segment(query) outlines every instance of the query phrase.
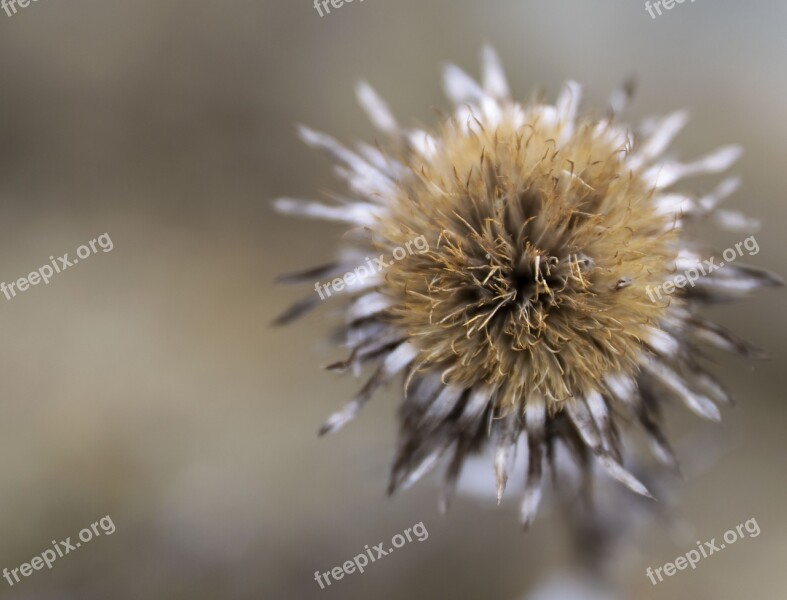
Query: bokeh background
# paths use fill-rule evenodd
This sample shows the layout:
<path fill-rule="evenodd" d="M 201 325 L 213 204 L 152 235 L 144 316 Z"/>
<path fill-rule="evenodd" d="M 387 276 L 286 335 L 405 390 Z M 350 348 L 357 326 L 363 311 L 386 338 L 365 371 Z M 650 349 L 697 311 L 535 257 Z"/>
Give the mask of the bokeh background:
<path fill-rule="evenodd" d="M 490 41 L 500 53 L 515 93 L 524 98 L 539 85 L 553 98 L 565 78 L 585 83 L 584 107 L 602 107 L 609 91 L 630 74 L 640 81 L 631 118 L 688 107 L 694 118 L 676 146 L 686 158 L 734 141 L 747 151 L 735 169 L 745 182 L 729 205 L 761 217 L 760 254 L 749 262 L 786 274 L 783 225 L 787 222 L 784 177 L 787 6 L 782 2 L 725 0 L 686 2 L 653 21 L 640 0 L 367 0 L 346 5 L 321 18 L 308 0 L 40 1 L 9 18 L 0 11 L 0 280 L 11 281 L 106 231 L 115 247 L 0 305 L 0 567 L 13 568 L 107 514 L 118 527 L 11 588 L 0 579 L 0 597 L 24 599 L 406 598 L 515 599 L 568 572 L 567 526 L 559 511 L 544 511 L 527 535 L 517 525 L 516 504 L 460 496 L 446 517 L 438 514 L 435 487 L 429 480 L 389 500 L 383 493 L 395 436 L 395 390 L 376 398 L 350 427 L 327 440 L 315 437 L 319 423 L 346 400 L 360 383 L 319 369 L 344 355 L 326 342 L 330 308 L 284 330 L 271 327 L 273 316 L 308 290 L 273 286 L 276 274 L 322 262 L 341 235 L 339 228 L 279 217 L 269 204 L 277 195 L 308 196 L 338 187 L 327 160 L 298 142 L 292 125 L 306 122 L 348 141 L 375 135 L 354 103 L 352 88 L 358 78 L 370 80 L 405 124 L 435 123 L 435 109 L 447 108 L 440 91 L 440 66 L 449 59 L 476 75 L 478 49 Z M 749 365 L 719 358 L 719 370 L 740 401 L 720 426 L 707 426 L 677 406 L 670 414 L 670 428 L 688 468 L 686 480 L 662 507 L 676 518 L 643 527 L 612 563 L 622 598 L 784 598 L 787 537 L 785 465 L 785 296 L 772 290 L 748 302 L 714 311 L 718 320 L 769 350 L 772 359 Z M 644 569 L 660 565 L 754 516 L 763 531 L 653 588 Z M 422 521 L 430 539 L 407 547 L 322 591 L 312 577 Z M 709 238 L 722 250 L 742 236 L 708 231 Z M 692 190 L 708 190 L 713 182 L 696 179 Z"/>

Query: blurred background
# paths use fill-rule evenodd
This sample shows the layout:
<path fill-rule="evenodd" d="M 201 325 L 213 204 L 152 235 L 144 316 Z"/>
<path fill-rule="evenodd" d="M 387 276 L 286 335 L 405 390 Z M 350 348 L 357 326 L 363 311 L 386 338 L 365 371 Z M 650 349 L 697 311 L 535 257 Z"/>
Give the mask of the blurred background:
<path fill-rule="evenodd" d="M 675 146 L 687 158 L 728 143 L 741 143 L 746 153 L 735 168 L 745 183 L 728 205 L 763 219 L 756 265 L 787 274 L 783 227 L 787 220 L 783 159 L 787 128 L 784 116 L 787 6 L 780 2 L 701 1 L 681 4 L 653 20 L 640 0 L 555 1 L 369 0 L 348 4 L 321 18 L 309 0 L 207 2 L 202 0 L 40 1 L 9 17 L 0 11 L 0 280 L 10 282 L 105 232 L 115 245 L 9 301 L 0 296 L 0 478 L 0 568 L 14 568 L 108 514 L 118 531 L 96 539 L 12 587 L 0 579 L 0 597 L 26 599 L 404 598 L 517 599 L 568 573 L 567 523 L 558 510 L 543 510 L 530 533 L 519 530 L 515 501 L 495 506 L 492 493 L 459 497 L 446 517 L 438 513 L 436 488 L 429 480 L 391 499 L 384 494 L 395 438 L 396 386 L 370 403 L 359 418 L 338 435 L 318 440 L 316 430 L 361 384 L 319 369 L 344 355 L 327 341 L 331 308 L 282 330 L 269 323 L 286 305 L 313 290 L 273 286 L 276 274 L 319 264 L 334 249 L 342 229 L 274 215 L 269 200 L 281 195 L 309 197 L 322 190 L 340 190 L 326 159 L 298 142 L 293 124 L 307 123 L 347 141 L 375 136 L 354 102 L 353 83 L 367 78 L 388 101 L 402 123 L 431 125 L 446 104 L 440 90 L 440 67 L 448 59 L 477 75 L 477 54 L 485 41 L 497 47 L 515 94 L 524 99 L 539 85 L 553 99 L 565 78 L 585 83 L 584 108 L 601 108 L 610 91 L 629 74 L 640 82 L 630 118 L 687 107 L 694 118 Z M 783 381 L 787 335 L 783 293 L 768 291 L 747 302 L 714 311 L 714 318 L 768 350 L 772 359 L 750 365 L 720 358 L 719 372 L 740 401 L 719 426 L 709 426 L 675 406 L 668 424 L 688 475 L 662 507 L 676 517 L 640 528 L 612 564 L 622 598 L 783 598 L 787 539 Z M 754 517 L 763 531 L 654 587 L 644 573 Z M 313 577 L 422 521 L 430 536 L 321 591 Z M 713 232 L 707 238 L 722 250 L 743 236 Z M 715 180 L 690 180 L 689 189 L 708 191 Z"/>

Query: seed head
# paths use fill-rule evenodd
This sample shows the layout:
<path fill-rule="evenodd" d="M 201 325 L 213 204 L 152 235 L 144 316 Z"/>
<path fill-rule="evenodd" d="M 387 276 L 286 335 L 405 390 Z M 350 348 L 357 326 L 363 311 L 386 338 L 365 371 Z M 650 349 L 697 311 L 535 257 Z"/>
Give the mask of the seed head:
<path fill-rule="evenodd" d="M 483 81 L 481 86 L 455 66 L 445 69 L 445 88 L 456 109 L 433 131 L 401 128 L 383 101 L 366 83 L 357 87 L 359 101 L 386 140 L 376 146 L 360 144 L 355 152 L 328 136 L 302 127 L 302 139 L 335 157 L 352 196 L 335 204 L 281 199 L 275 204 L 282 212 L 343 222 L 353 226 L 347 247 L 335 262 L 283 279 L 312 282 L 355 271 L 373 255 L 396 257 L 390 264 L 334 292 L 349 301 L 341 331 L 351 355 L 330 369 L 359 371 L 368 362 L 377 369 L 350 404 L 327 420 L 323 433 L 346 424 L 383 384 L 402 373 L 401 436 L 391 472 L 389 491 L 416 481 L 449 453 L 443 500 L 447 504 L 467 455 L 494 446 L 498 500 L 503 494 L 513 447 L 521 433 L 527 438 L 527 481 L 521 511 L 523 523 L 530 524 L 539 505 L 545 463 L 551 466 L 558 443 L 568 449 L 588 479 L 595 461 L 612 477 L 645 496 L 649 490 L 623 467 L 624 451 L 617 422 L 639 421 L 658 459 L 675 467 L 676 459 L 658 422 L 664 399 L 677 398 L 698 415 L 718 421 L 718 404 L 730 401 L 722 386 L 702 365 L 703 345 L 755 356 L 755 348 L 699 315 L 703 304 L 737 298 L 756 288 L 781 283 L 777 276 L 735 262 L 667 295 L 660 292 L 676 275 L 709 254 L 685 234 L 685 222 L 706 218 L 726 229 L 743 230 L 753 221 L 716 206 L 738 186 L 735 179 L 726 180 L 711 194 L 695 196 L 673 190 L 673 184 L 690 175 L 725 171 L 739 155 L 738 147 L 727 147 L 687 164 L 660 158 L 687 119 L 682 111 L 629 128 L 618 121 L 631 87 L 614 93 L 605 116 L 577 116 L 581 87 L 568 82 L 553 106 L 537 99 L 522 105 L 512 99 L 496 54 L 487 47 L 482 53 Z M 288 310 L 279 321 L 288 321 L 321 304 L 316 294 Z M 411 251 L 415 239 L 426 240 L 423 251 Z"/>
<path fill-rule="evenodd" d="M 563 116 L 549 120 L 543 111 L 529 111 L 521 123 L 505 114 L 494 128 L 479 121 L 460 122 L 453 118 L 441 130 L 442 151 L 427 161 L 417 155 L 401 159 L 412 176 L 402 180 L 388 215 L 378 221 L 383 238 L 395 247 L 420 234 L 428 238 L 430 250 L 393 263 L 381 290 L 390 303 L 389 322 L 404 331 L 419 350 L 416 362 L 438 369 L 447 383 L 470 388 L 481 381 L 496 387 L 498 407 L 522 411 L 530 398 L 540 397 L 552 411 L 569 399 L 597 390 L 599 373 L 635 374 L 642 343 L 666 312 L 666 305 L 650 301 L 644 290 L 663 281 L 676 254 L 670 217 L 657 211 L 642 173 L 626 169 L 625 152 L 591 120 L 566 123 Z"/>

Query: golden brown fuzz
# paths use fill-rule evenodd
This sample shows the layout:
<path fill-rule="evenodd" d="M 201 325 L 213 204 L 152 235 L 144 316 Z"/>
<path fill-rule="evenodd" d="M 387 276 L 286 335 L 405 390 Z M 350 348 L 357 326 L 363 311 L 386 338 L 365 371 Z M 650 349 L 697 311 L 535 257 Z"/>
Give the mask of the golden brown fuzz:
<path fill-rule="evenodd" d="M 420 234 L 428 238 L 430 250 L 391 264 L 381 291 L 392 299 L 389 318 L 409 334 L 419 349 L 418 362 L 441 370 L 444 381 L 468 387 L 483 381 L 503 387 L 497 399 L 500 406 L 521 409 L 534 394 L 544 397 L 550 406 L 599 388 L 599 372 L 634 373 L 647 326 L 656 326 L 666 307 L 649 301 L 644 289 L 662 282 L 675 255 L 668 217 L 655 212 L 650 191 L 640 177 L 624 167 L 625 151 L 594 135 L 595 122 L 582 122 L 559 150 L 554 146 L 558 128 L 541 126 L 537 116 L 515 131 L 508 122 L 467 136 L 453 120 L 442 129 L 443 152 L 429 162 L 416 155 L 406 163 L 410 173 L 399 182 L 399 193 L 388 217 L 381 219 L 380 228 L 390 245 L 402 245 Z"/>

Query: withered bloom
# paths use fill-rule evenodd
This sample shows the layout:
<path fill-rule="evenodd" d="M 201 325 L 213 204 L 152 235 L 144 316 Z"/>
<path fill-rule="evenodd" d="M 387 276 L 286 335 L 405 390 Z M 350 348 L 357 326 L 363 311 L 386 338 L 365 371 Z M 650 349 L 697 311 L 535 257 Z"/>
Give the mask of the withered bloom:
<path fill-rule="evenodd" d="M 624 468 L 618 425 L 637 420 L 651 440 L 657 458 L 673 466 L 676 460 L 658 423 L 663 401 L 674 398 L 702 417 L 719 420 L 718 404 L 730 401 L 722 386 L 703 366 L 702 345 L 754 356 L 757 350 L 702 316 L 702 305 L 734 299 L 754 289 L 780 283 L 772 274 L 737 263 L 724 266 L 669 294 L 675 276 L 711 254 L 685 234 L 684 223 L 703 218 L 735 231 L 753 224 L 737 212 L 717 210 L 717 204 L 736 189 L 736 179 L 725 180 L 713 193 L 697 197 L 672 189 L 685 176 L 726 171 L 741 151 L 728 146 L 687 164 L 661 157 L 686 120 L 682 111 L 629 128 L 617 120 L 629 94 L 625 88 L 612 96 L 608 113 L 601 118 L 577 115 L 581 87 L 568 82 L 553 106 L 536 99 L 526 105 L 513 101 L 495 53 L 487 47 L 482 54 L 483 78 L 481 86 L 454 65 L 445 70 L 445 90 L 456 109 L 434 132 L 402 128 L 368 84 L 357 86 L 358 100 L 386 140 L 352 150 L 327 135 L 301 127 L 301 138 L 338 160 L 337 172 L 348 184 L 349 196 L 336 198 L 333 204 L 280 198 L 275 205 L 282 212 L 342 222 L 354 226 L 340 260 L 283 279 L 293 282 L 316 282 L 355 272 L 373 256 L 390 259 L 384 270 L 364 269 L 365 277 L 346 278 L 330 294 L 348 299 L 343 332 L 351 356 L 332 369 L 357 371 L 368 362 L 377 369 L 350 404 L 329 419 L 321 431 L 334 431 L 353 418 L 379 387 L 401 373 L 403 385 L 400 439 L 391 471 L 390 491 L 414 482 L 448 454 L 444 501 L 453 490 L 466 456 L 493 444 L 498 500 L 503 493 L 512 449 L 520 434 L 527 435 L 527 478 L 521 512 L 524 524 L 532 522 L 540 499 L 545 465 L 551 462 L 557 442 L 566 446 L 589 477 L 595 461 L 611 476 L 641 495 L 650 492 Z M 322 290 L 291 308 L 279 320 L 285 322 L 321 304 Z M 397 248 L 411 248 L 414 239 L 427 240 L 428 249 L 391 256 Z"/>

